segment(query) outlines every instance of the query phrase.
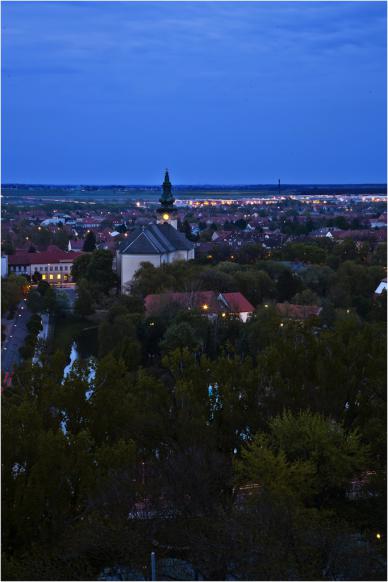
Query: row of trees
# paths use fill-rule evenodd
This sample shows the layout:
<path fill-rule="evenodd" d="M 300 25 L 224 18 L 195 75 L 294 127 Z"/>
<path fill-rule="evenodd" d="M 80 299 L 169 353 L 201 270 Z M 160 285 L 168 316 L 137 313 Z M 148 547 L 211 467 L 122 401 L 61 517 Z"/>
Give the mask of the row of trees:
<path fill-rule="evenodd" d="M 9 579 L 48 579 L 95 579 L 103 568 L 123 563 L 141 570 L 152 549 L 166 557 L 178 557 L 192 564 L 206 579 L 224 579 L 229 575 L 249 579 L 319 579 L 384 579 L 384 562 L 376 533 L 384 534 L 385 395 L 384 378 L 384 327 L 349 320 L 338 322 L 333 330 L 317 335 L 312 328 L 269 328 L 264 338 L 262 322 L 252 323 L 250 333 L 256 343 L 256 355 L 239 353 L 228 343 L 233 334 L 233 321 L 213 357 L 204 352 L 190 353 L 185 338 L 177 334 L 175 350 L 165 343 L 154 356 L 142 352 L 143 319 L 134 300 L 123 301 L 108 313 L 117 337 L 104 338 L 109 326 L 100 328 L 101 356 L 91 377 L 87 364 L 79 363 L 62 382 L 64 359 L 59 352 L 41 366 L 21 368 L 16 375 L 13 389 L 3 397 L 3 549 L 6 553 L 4 571 Z M 369 472 L 359 499 L 349 499 L 352 479 L 362 480 Z M 179 322 L 175 319 L 168 325 L 164 339 Z"/>
<path fill-rule="evenodd" d="M 214 290 L 220 292 L 241 291 L 255 307 L 267 301 L 288 301 L 293 303 L 322 305 L 332 309 L 339 308 L 344 309 L 353 308 L 363 317 L 367 317 L 373 320 L 384 320 L 384 307 L 374 296 L 375 289 L 385 274 L 383 267 L 363 265 L 354 261 L 344 261 L 336 271 L 327 266 L 312 265 L 294 274 L 287 266 L 277 261 L 259 261 L 254 265 L 243 265 L 224 261 L 214 266 L 206 266 L 193 263 L 184 263 L 166 264 L 158 269 L 148 263 L 143 265 L 136 274 L 132 287 L 132 292 L 141 297 L 151 293 L 159 293 L 171 290 L 182 291 Z"/>

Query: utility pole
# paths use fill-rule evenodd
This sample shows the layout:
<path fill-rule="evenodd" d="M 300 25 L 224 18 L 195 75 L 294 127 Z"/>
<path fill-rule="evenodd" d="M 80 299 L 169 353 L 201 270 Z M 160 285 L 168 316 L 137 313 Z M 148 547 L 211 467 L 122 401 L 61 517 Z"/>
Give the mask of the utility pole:
<path fill-rule="evenodd" d="M 156 581 L 157 580 L 156 575 L 156 554 L 153 550 L 151 553 L 151 579 L 152 581 Z"/>

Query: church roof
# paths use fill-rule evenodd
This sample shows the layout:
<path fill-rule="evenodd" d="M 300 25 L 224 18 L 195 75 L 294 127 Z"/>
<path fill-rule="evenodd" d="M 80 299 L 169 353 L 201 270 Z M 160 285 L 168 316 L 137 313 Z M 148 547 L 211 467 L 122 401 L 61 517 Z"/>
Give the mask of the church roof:
<path fill-rule="evenodd" d="M 153 224 L 143 227 L 138 227 L 128 234 L 128 238 L 120 245 L 119 249 L 121 254 L 163 254 L 181 250 L 190 250 L 194 248 L 193 243 L 188 240 L 183 233 L 178 231 L 168 223 L 162 224 Z"/>

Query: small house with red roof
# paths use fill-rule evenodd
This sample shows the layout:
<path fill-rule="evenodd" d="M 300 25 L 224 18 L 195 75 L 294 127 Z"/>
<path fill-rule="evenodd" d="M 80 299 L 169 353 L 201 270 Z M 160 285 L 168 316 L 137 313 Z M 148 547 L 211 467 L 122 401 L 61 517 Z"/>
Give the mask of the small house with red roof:
<path fill-rule="evenodd" d="M 318 306 L 314 305 L 305 305 L 291 304 L 286 302 L 284 303 L 277 303 L 276 308 L 277 312 L 283 317 L 287 319 L 292 319 L 300 321 L 304 321 L 310 318 L 317 317 L 320 315 L 322 308 Z"/>
<path fill-rule="evenodd" d="M 188 310 L 196 310 L 200 312 L 205 316 L 212 319 L 219 317 L 225 318 L 230 317 L 238 318 L 245 323 L 254 311 L 254 307 L 251 304 L 240 292 L 226 293 L 218 293 L 214 291 L 201 291 L 197 292 L 172 292 L 160 294 L 150 294 L 145 297 L 145 304 L 146 314 L 150 316 L 159 314 L 164 309 L 174 304 Z"/>

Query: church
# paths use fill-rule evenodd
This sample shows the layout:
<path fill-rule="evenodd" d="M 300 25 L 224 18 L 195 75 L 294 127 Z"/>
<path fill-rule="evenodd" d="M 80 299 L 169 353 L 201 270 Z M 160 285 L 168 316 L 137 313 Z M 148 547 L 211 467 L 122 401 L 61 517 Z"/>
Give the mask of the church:
<path fill-rule="evenodd" d="M 177 230 L 177 211 L 168 172 L 166 169 L 162 195 L 159 200 L 160 204 L 157 210 L 157 219 L 155 223 L 136 228 L 128 234 L 128 238 L 119 247 L 116 258 L 117 271 L 121 281 L 121 292 L 128 292 L 135 273 L 140 267 L 142 262 L 148 262 L 157 267 L 165 263 L 170 263 L 177 260 L 187 261 L 194 258 L 194 244 L 187 239 L 185 235 Z"/>

